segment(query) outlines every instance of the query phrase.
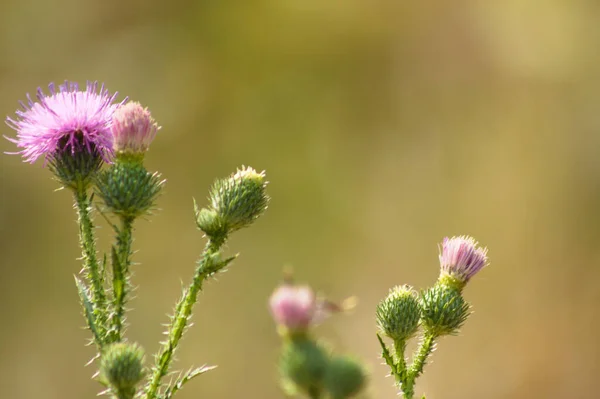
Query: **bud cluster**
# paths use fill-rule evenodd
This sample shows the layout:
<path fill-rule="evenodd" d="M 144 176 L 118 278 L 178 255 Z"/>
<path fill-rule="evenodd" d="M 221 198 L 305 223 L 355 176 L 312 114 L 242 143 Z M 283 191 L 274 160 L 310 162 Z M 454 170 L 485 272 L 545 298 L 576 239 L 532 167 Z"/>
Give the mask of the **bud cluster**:
<path fill-rule="evenodd" d="M 387 297 L 379 303 L 375 312 L 380 332 L 392 340 L 394 348 L 393 355 L 383 340 L 379 338 L 382 349 L 382 355 L 392 372 L 403 396 L 407 399 L 413 398 L 415 380 L 422 372 L 427 359 L 435 347 L 435 339 L 445 335 L 456 334 L 470 314 L 470 306 L 462 296 L 462 291 L 467 282 L 479 271 L 488 264 L 487 249 L 481 248 L 473 238 L 464 236 L 443 239 L 440 251 L 440 275 L 436 283 L 431 287 L 421 291 L 420 296 L 408 285 L 393 288 Z M 404 353 L 408 340 L 416 335 L 421 326 L 422 332 L 419 346 L 411 364 L 407 365 Z"/>

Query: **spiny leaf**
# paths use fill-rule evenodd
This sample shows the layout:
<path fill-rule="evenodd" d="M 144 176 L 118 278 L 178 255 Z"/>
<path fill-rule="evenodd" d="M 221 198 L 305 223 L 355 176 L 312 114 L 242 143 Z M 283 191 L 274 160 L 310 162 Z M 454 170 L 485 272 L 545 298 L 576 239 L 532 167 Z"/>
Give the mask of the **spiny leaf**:
<path fill-rule="evenodd" d="M 163 399 L 169 399 L 179 390 L 183 387 L 183 385 L 195 377 L 211 370 L 215 369 L 218 366 L 203 366 L 193 369 L 191 369 L 187 372 L 178 378 L 174 383 L 170 384 L 163 395 Z"/>
<path fill-rule="evenodd" d="M 102 340 L 100 336 L 96 327 L 93 306 L 90 299 L 88 295 L 88 289 L 83 282 L 75 276 L 74 277 L 82 305 L 84 310 L 84 315 L 86 318 L 87 324 L 94 337 L 96 343 L 100 348 L 102 345 Z"/>
<path fill-rule="evenodd" d="M 382 349 L 382 357 L 390 368 L 393 375 L 396 376 L 397 372 L 395 364 L 392 356 L 389 350 L 379 334 L 376 334 Z"/>

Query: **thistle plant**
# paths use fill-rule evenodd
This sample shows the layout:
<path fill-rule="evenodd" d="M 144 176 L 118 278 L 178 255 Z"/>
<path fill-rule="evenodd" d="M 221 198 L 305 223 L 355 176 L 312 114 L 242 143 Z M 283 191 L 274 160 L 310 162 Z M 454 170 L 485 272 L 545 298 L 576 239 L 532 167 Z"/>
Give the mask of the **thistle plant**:
<path fill-rule="evenodd" d="M 166 336 L 152 366 L 145 366 L 143 348 L 126 340 L 126 307 L 133 285 L 130 271 L 135 220 L 151 216 L 165 182 L 157 172 L 148 172 L 144 165 L 144 157 L 160 128 L 147 109 L 135 102 L 116 102 L 117 94 L 111 94 L 102 86 L 88 82 L 84 91 L 76 83 L 66 82 L 60 86 L 49 85 L 49 95 L 38 89 L 36 102 L 27 95 L 28 103 L 22 103 L 14 118 L 7 118 L 7 124 L 17 132 L 16 137 L 7 138 L 17 145 L 24 160 L 33 163 L 41 157 L 62 187 L 72 192 L 78 217 L 79 241 L 82 251 L 83 277 L 74 276 L 86 323 L 97 351 L 98 381 L 106 387 L 103 393 L 119 399 L 146 398 L 169 399 L 191 379 L 214 368 L 205 366 L 191 369 L 167 385 L 162 379 L 171 371 L 174 354 L 186 329 L 204 281 L 225 269 L 237 256 L 224 256 L 222 248 L 231 233 L 252 224 L 266 209 L 270 198 L 266 194 L 265 174 L 244 166 L 229 177 L 216 180 L 209 194 L 210 205 L 202 209 L 194 202 L 197 227 L 206 234 L 207 242 L 197 263 L 192 281 L 177 302 L 167 328 Z M 106 218 L 116 235 L 109 254 L 98 255 L 94 225 L 95 207 Z"/>
<path fill-rule="evenodd" d="M 272 315 L 277 325 L 278 331 L 282 339 L 282 345 L 279 366 L 282 387 L 288 395 L 302 395 L 309 398 L 320 398 L 343 399 L 354 397 L 365 388 L 367 376 L 365 369 L 361 362 L 348 355 L 335 355 L 321 342 L 313 337 L 313 327 L 332 313 L 342 311 L 350 306 L 346 305 L 337 305 L 329 301 L 317 298 L 310 286 L 296 285 L 289 278 L 272 293 L 269 303 Z"/>
<path fill-rule="evenodd" d="M 399 286 L 391 289 L 389 295 L 378 304 L 376 311 L 377 323 L 380 331 L 377 336 L 382 349 L 382 356 L 396 382 L 401 395 L 406 399 L 412 399 L 415 393 L 414 388 L 416 380 L 423 372 L 426 364 L 439 338 L 448 335 L 456 335 L 470 314 L 470 306 L 464 299 L 462 295 L 463 288 L 472 277 L 488 264 L 487 249 L 481 248 L 473 238 L 466 236 L 444 238 L 439 257 L 441 270 L 438 280 L 433 286 L 418 293 L 409 285 Z M 417 349 L 409 364 L 405 354 L 407 344 L 420 330 L 421 333 Z M 381 335 L 388 337 L 393 342 L 391 351 Z"/>

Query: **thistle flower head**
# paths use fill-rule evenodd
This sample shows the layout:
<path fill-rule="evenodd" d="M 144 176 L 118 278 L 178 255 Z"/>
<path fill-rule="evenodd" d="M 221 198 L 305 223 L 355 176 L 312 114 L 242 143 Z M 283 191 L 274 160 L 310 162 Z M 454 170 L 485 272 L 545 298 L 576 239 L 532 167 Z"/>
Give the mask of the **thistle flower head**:
<path fill-rule="evenodd" d="M 458 236 L 444 239 L 441 246 L 439 258 L 441 267 L 441 272 L 442 276 L 449 276 L 458 280 L 458 282 L 464 284 L 479 271 L 488 264 L 487 249 L 479 246 L 477 242 L 472 237 L 466 236 Z"/>
<path fill-rule="evenodd" d="M 112 154 L 112 135 L 110 131 L 112 116 L 119 104 L 113 104 L 117 94 L 111 94 L 102 85 L 99 89 L 97 83 L 88 82 L 84 91 L 80 90 L 77 83 L 66 81 L 57 89 L 53 83 L 49 85 L 50 96 L 46 94 L 38 87 L 35 103 L 28 94 L 28 103 L 21 102 L 22 109 L 16 111 L 16 118 L 7 117 L 6 124 L 17 131 L 17 138 L 6 138 L 14 143 L 22 150 L 17 153 L 22 155 L 25 161 L 32 163 L 42 156 L 52 159 L 67 152 L 74 154 L 82 152 L 93 153 L 97 152 L 104 160 L 108 160 Z"/>
<path fill-rule="evenodd" d="M 276 289 L 272 295 L 269 303 L 273 317 L 278 325 L 282 326 L 291 331 L 302 331 L 307 329 L 313 320 L 317 309 L 317 303 L 315 295 L 312 289 L 307 286 L 296 286 L 289 284 L 284 284 Z"/>
<path fill-rule="evenodd" d="M 144 154 L 147 151 L 157 132 L 160 128 L 151 115 L 147 108 L 142 107 L 138 102 L 130 102 L 119 107 L 115 112 L 113 118 L 111 131 L 114 139 L 113 149 L 117 154 L 122 153 Z"/>

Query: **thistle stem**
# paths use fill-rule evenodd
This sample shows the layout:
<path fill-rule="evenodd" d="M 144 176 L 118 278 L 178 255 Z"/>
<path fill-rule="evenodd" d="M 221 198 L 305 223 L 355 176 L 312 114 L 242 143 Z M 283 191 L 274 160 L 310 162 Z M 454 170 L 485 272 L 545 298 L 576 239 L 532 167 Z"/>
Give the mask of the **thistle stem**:
<path fill-rule="evenodd" d="M 99 337 L 104 337 L 106 329 L 106 296 L 103 284 L 103 276 L 100 271 L 97 256 L 94 232 L 94 227 L 91 216 L 91 199 L 84 188 L 78 187 L 74 192 L 78 218 L 80 241 L 86 277 L 91 288 L 91 296 L 90 300 L 92 304 L 95 323 L 99 333 Z M 102 347 L 102 342 L 97 342 L 98 346 Z"/>
<path fill-rule="evenodd" d="M 133 235 L 132 236 L 134 218 L 130 217 L 121 217 L 121 226 L 118 232 L 117 237 L 116 250 L 114 250 L 112 263 L 113 273 L 113 311 L 111 323 L 111 331 L 110 338 L 111 342 L 120 342 L 122 331 L 125 311 L 124 309 L 129 290 L 129 269 L 131 262 L 130 258 Z"/>
<path fill-rule="evenodd" d="M 407 374 L 407 368 L 405 356 L 406 344 L 406 340 L 394 340 L 395 359 L 395 363 L 393 373 L 397 381 L 400 382 L 404 380 Z"/>
<path fill-rule="evenodd" d="M 434 349 L 436 336 L 426 332 L 423 337 L 417 349 L 412 363 L 407 371 L 406 378 L 402 386 L 402 392 L 405 399 L 412 399 L 414 395 L 414 385 L 416 380 L 422 373 L 428 357 Z"/>
<path fill-rule="evenodd" d="M 162 347 L 156 357 L 156 363 L 153 368 L 149 383 L 146 389 L 145 399 L 153 399 L 157 397 L 159 387 L 162 379 L 168 372 L 174 352 L 185 330 L 188 321 L 191 315 L 193 306 L 197 300 L 197 296 L 201 289 L 204 281 L 207 277 L 220 270 L 219 266 L 216 269 L 212 261 L 213 255 L 217 254 L 225 239 L 219 241 L 209 240 L 198 263 L 192 282 L 186 290 L 184 295 L 176 306 L 176 310 L 168 329 L 168 336 Z M 221 267 L 225 267 L 226 263 L 223 263 Z"/>

